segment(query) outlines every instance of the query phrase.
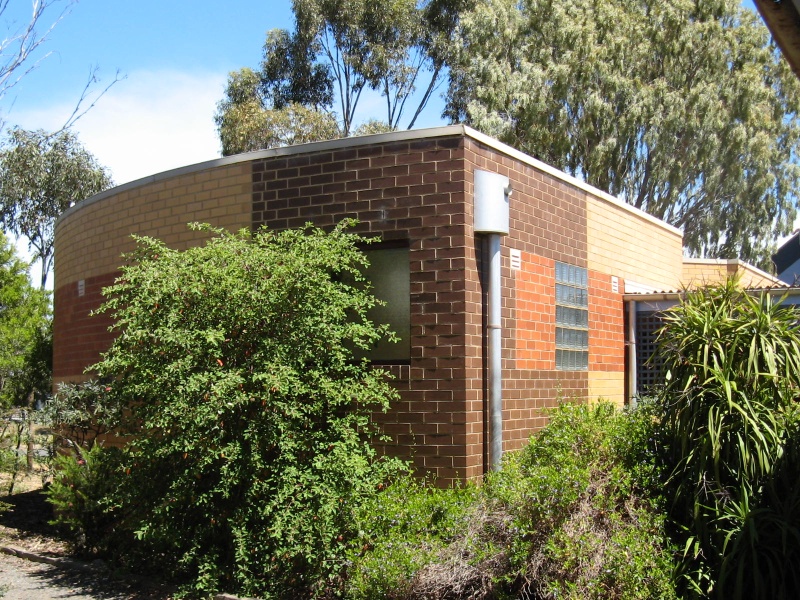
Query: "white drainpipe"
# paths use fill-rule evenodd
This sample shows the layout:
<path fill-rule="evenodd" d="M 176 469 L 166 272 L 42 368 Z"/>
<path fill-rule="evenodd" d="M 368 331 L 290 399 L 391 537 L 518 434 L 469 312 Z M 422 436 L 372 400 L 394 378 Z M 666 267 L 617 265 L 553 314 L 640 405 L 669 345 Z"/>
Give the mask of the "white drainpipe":
<path fill-rule="evenodd" d="M 509 234 L 509 199 L 511 192 L 508 178 L 495 173 L 479 170 L 474 172 L 474 230 L 476 234 L 487 234 L 488 261 L 488 360 L 489 382 L 488 388 L 489 436 L 488 448 L 489 452 L 489 462 L 491 470 L 498 470 L 501 466 L 503 447 L 502 390 L 502 291 L 501 268 L 501 236 Z"/>

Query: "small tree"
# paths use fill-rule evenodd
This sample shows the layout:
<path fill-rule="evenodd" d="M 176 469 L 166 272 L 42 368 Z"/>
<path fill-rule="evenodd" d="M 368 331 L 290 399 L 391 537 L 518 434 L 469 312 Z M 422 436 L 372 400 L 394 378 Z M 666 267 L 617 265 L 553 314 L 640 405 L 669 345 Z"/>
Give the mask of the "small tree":
<path fill-rule="evenodd" d="M 52 267 L 54 255 L 54 236 L 55 222 L 62 212 L 76 203 L 110 187 L 111 179 L 103 167 L 98 164 L 93 156 L 82 147 L 73 133 L 67 131 L 51 134 L 41 130 L 33 131 L 15 129 L 10 132 L 5 149 L 0 154 L 0 218 L 4 227 L 15 235 L 25 237 L 34 253 L 33 258 L 42 262 L 41 287 L 45 287 L 47 276 Z"/>
<path fill-rule="evenodd" d="M 703 595 L 713 589 L 715 597 L 750 598 L 788 598 L 800 595 L 800 472 L 800 413 L 796 396 L 800 387 L 800 328 L 797 310 L 774 302 L 769 294 L 749 295 L 731 281 L 724 285 L 689 293 L 681 304 L 668 312 L 660 337 L 660 351 L 668 371 L 666 387 L 660 397 L 667 465 L 672 471 L 668 488 L 674 499 L 671 514 L 686 547 L 685 566 L 689 591 Z"/>
<path fill-rule="evenodd" d="M 281 145 L 286 137 L 307 141 L 345 137 L 376 129 L 372 123 L 359 132 L 359 104 L 365 88 L 379 92 L 384 101 L 385 111 L 380 121 L 380 131 L 393 131 L 404 126 L 411 129 L 444 79 L 452 49 L 452 35 L 462 12 L 474 4 L 474 0 L 394 0 L 390 3 L 364 0 L 292 0 L 295 30 L 274 29 L 267 33 L 261 67 L 258 72 L 246 68 L 231 74 L 224 99 L 219 103 L 216 118 L 224 154 Z M 280 133 L 273 136 L 265 126 L 274 122 Z"/>
<path fill-rule="evenodd" d="M 50 366 L 46 355 L 50 339 L 49 316 L 49 301 L 45 292 L 32 286 L 28 274 L 28 265 L 17 256 L 11 242 L 0 232 L 0 401 L 6 407 L 13 405 L 32 405 L 34 394 L 49 392 Z"/>
<path fill-rule="evenodd" d="M 224 156 L 266 148 L 291 145 L 342 137 L 334 115 L 295 103 L 289 104 L 281 108 L 265 109 L 259 88 L 260 76 L 247 67 L 229 74 L 225 100 L 220 102 L 215 117 Z"/>
<path fill-rule="evenodd" d="M 292 592 L 308 597 L 334 586 L 342 565 L 351 512 L 363 496 L 374 493 L 398 463 L 377 458 L 370 444 L 372 411 L 385 409 L 395 394 L 384 372 L 354 358 L 354 349 L 365 349 L 387 334 L 385 326 L 374 326 L 365 315 L 377 302 L 365 288 L 361 271 L 366 261 L 356 245 L 366 240 L 345 231 L 346 223 L 328 234 L 316 229 L 230 234 L 215 230 L 207 245 L 177 252 L 150 238 L 138 238 L 139 246 L 117 282 L 105 291 L 107 299 L 101 310 L 114 316 L 118 337 L 94 370 L 109 382 L 108 395 L 125 407 L 142 433 L 126 448 L 128 459 L 116 499 L 120 530 L 133 531 L 160 565 L 173 564 L 203 592 L 221 589 L 269 598 Z"/>

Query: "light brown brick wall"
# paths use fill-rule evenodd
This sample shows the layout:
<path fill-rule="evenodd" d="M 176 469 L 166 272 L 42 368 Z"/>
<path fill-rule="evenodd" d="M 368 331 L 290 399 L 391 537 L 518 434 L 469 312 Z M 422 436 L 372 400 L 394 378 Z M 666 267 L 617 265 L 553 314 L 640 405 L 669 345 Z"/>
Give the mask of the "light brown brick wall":
<path fill-rule="evenodd" d="M 85 379 L 84 368 L 98 361 L 101 352 L 107 349 L 113 337 L 107 330 L 110 321 L 105 317 L 91 317 L 90 312 L 102 303 L 101 289 L 112 283 L 122 262 L 121 254 L 129 252 L 135 247 L 131 234 L 149 235 L 161 239 L 174 248 L 185 248 L 206 238 L 208 234 L 190 230 L 187 225 L 190 221 L 205 222 L 234 231 L 251 227 L 250 182 L 250 164 L 219 167 L 184 175 L 178 175 L 138 186 L 124 186 L 119 192 L 70 212 L 61 219 L 56 229 L 55 244 L 56 249 L 54 299 L 54 382 Z M 85 296 L 79 297 L 77 283 L 84 280 Z"/>
<path fill-rule="evenodd" d="M 187 226 L 188 222 L 204 222 L 233 231 L 251 227 L 250 184 L 250 164 L 236 164 L 168 178 L 134 187 L 125 187 L 113 197 L 86 205 L 62 218 L 56 230 L 55 241 L 57 249 L 55 268 L 55 288 L 116 271 L 122 263 L 121 254 L 135 248 L 131 234 L 149 235 L 165 241 L 169 246 L 181 249 L 206 238 L 207 234 L 189 230 Z"/>
<path fill-rule="evenodd" d="M 738 260 L 710 259 L 684 259 L 681 283 L 683 288 L 690 289 L 707 285 L 712 285 L 722 283 L 730 277 L 739 277 L 741 286 L 745 288 L 757 288 L 781 286 L 786 285 L 776 277 L 766 273 L 744 262 Z"/>
<path fill-rule="evenodd" d="M 682 279 L 683 266 L 682 259 L 682 235 L 676 230 L 630 207 L 604 198 L 587 195 L 588 233 L 588 263 L 591 270 L 618 276 L 633 283 L 649 286 L 658 291 L 678 289 Z"/>

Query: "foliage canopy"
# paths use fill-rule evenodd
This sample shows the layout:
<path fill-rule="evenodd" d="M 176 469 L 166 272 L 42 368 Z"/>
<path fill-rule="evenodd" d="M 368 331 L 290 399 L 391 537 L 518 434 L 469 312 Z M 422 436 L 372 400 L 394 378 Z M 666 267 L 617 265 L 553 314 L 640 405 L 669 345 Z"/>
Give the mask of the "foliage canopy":
<path fill-rule="evenodd" d="M 452 120 L 465 122 L 545 162 L 574 175 L 683 230 L 685 247 L 695 256 L 741 258 L 769 269 L 770 246 L 793 226 L 797 199 L 800 84 L 771 44 L 768 31 L 752 11 L 742 8 L 737 0 L 616 0 L 561 2 L 554 0 L 487 0 L 462 17 L 457 37 L 456 59 L 452 62 L 447 112 Z"/>
<path fill-rule="evenodd" d="M 0 232 L 0 403 L 5 406 L 30 404 L 35 394 L 49 394 L 51 363 L 48 354 L 51 348 L 49 323 L 50 305 L 46 292 L 31 285 L 28 273 L 28 265 L 17 256 L 13 244 Z"/>
<path fill-rule="evenodd" d="M 357 126 L 358 107 L 364 89 L 378 91 L 385 101 L 384 130 L 391 131 L 400 127 L 408 108 L 414 111 L 406 126 L 411 128 L 445 76 L 451 35 L 460 13 L 473 0 L 396 0 L 389 2 L 374 2 L 366 0 L 293 0 L 295 30 L 272 30 L 268 32 L 260 72 L 244 69 L 230 74 L 224 100 L 219 103 L 216 118 L 224 155 L 289 143 L 349 136 L 363 132 Z M 272 135 L 268 128 L 276 125 L 280 133 Z M 375 131 L 372 123 L 367 131 Z"/>

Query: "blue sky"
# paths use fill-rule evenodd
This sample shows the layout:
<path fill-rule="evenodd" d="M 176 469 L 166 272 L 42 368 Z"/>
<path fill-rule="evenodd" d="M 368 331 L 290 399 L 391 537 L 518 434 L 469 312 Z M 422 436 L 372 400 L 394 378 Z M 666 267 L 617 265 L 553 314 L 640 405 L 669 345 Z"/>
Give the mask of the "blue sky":
<path fill-rule="evenodd" d="M 175 0 L 79 0 L 70 5 L 69 0 L 57 0 L 42 20 L 42 32 L 68 6 L 68 11 L 52 31 L 41 51 L 50 53 L 0 101 L 0 112 L 9 125 L 52 130 L 61 127 L 75 105 L 92 67 L 96 66 L 101 80 L 98 90 L 112 80 L 117 70 L 124 76 L 74 128 L 84 145 L 111 171 L 117 185 L 161 171 L 219 157 L 219 145 L 213 120 L 216 103 L 222 98 L 227 72 L 245 66 L 257 67 L 267 29 L 292 26 L 291 0 L 229 0 L 222 2 Z M 9 9 L 0 17 L 0 25 L 12 30 L 29 19 L 31 0 L 11 0 Z M 439 99 L 417 123 L 419 127 L 441 125 Z M 362 98 L 363 110 L 375 106 L 374 116 L 381 116 L 383 106 L 378 97 Z"/>
<path fill-rule="evenodd" d="M 57 25 L 41 49 L 51 53 L 0 102 L 0 110 L 8 124 L 30 128 L 57 129 L 66 120 L 82 90 L 92 66 L 99 66 L 100 86 L 112 81 L 117 70 L 127 78 L 117 83 L 74 128 L 83 144 L 112 172 L 115 183 L 119 184 L 169 169 L 219 157 L 219 144 L 213 120 L 216 103 L 222 98 L 227 72 L 246 66 L 257 67 L 261 59 L 266 30 L 279 27 L 292 28 L 291 0 L 228 0 L 224 2 L 190 2 L 186 0 L 78 0 Z M 0 25 L 13 16 L 20 23 L 29 20 L 31 0 L 13 0 Z M 428 109 L 427 118 L 418 122 L 419 126 L 441 125 L 440 109 Z M 51 23 L 68 2 L 61 0 L 43 20 L 43 25 Z M 384 108 L 377 97 L 362 99 L 363 108 L 369 109 L 370 104 Z"/>

